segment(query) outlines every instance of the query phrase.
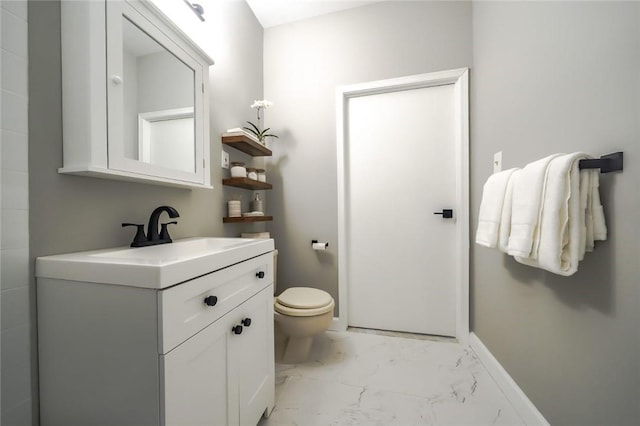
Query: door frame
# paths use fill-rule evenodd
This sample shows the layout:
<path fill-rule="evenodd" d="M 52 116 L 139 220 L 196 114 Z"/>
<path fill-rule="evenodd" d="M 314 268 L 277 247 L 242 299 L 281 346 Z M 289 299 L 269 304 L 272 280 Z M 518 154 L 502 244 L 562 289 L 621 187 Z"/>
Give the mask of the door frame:
<path fill-rule="evenodd" d="M 455 125 L 456 203 L 455 209 L 457 213 L 454 219 L 458 225 L 456 230 L 458 269 L 456 280 L 456 337 L 459 342 L 466 346 L 469 340 L 469 251 L 470 247 L 469 224 L 469 68 L 456 69 L 338 87 L 336 91 L 337 171 L 338 243 L 338 284 L 339 310 L 331 329 L 343 331 L 347 329 L 348 323 L 349 244 L 346 231 L 348 227 L 347 218 L 347 197 L 346 176 L 348 136 L 348 99 L 363 96 L 452 84 L 454 88 Z"/>

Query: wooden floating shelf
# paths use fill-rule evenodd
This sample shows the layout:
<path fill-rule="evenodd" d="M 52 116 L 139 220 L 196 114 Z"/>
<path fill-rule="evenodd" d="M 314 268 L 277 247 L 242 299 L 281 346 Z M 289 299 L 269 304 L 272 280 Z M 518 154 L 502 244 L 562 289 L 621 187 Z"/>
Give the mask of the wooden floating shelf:
<path fill-rule="evenodd" d="M 227 178 L 222 181 L 223 185 L 236 187 L 245 189 L 254 190 L 267 190 L 272 189 L 272 185 L 268 183 L 254 180 L 255 179 L 243 178 Z"/>
<path fill-rule="evenodd" d="M 261 222 L 272 221 L 274 217 L 270 216 L 249 216 L 245 217 L 223 217 L 223 223 L 240 223 Z"/>
<path fill-rule="evenodd" d="M 250 155 L 255 157 L 264 156 L 272 156 L 272 151 L 265 146 L 257 142 L 246 136 L 242 135 L 238 135 L 236 136 L 222 136 L 222 143 Z"/>

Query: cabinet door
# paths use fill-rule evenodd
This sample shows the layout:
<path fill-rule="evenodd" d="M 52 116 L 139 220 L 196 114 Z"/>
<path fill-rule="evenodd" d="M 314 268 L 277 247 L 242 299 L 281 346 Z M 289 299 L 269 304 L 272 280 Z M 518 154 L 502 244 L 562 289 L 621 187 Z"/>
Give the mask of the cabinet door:
<path fill-rule="evenodd" d="M 107 83 L 108 137 L 108 167 L 112 170 L 200 184 L 205 184 L 204 141 L 204 67 L 185 50 L 177 39 L 173 39 L 164 33 L 160 22 L 142 13 L 146 11 L 141 3 L 124 1 L 106 1 L 107 36 Z"/>
<path fill-rule="evenodd" d="M 163 417 L 166 425 L 227 425 L 237 423 L 237 398 L 228 398 L 229 383 L 234 380 L 229 375 L 228 354 L 231 325 L 227 317 L 223 317 L 187 340 L 170 352 L 159 357 L 163 376 L 161 381 L 163 385 L 161 396 L 163 403 Z"/>
<path fill-rule="evenodd" d="M 237 371 L 240 420 L 240 425 L 255 425 L 266 410 L 270 412 L 274 404 L 274 358 L 273 335 L 273 293 L 272 284 L 262 291 L 234 310 L 233 317 L 237 319 L 251 318 L 251 323 L 249 327 L 244 326 L 242 335 L 233 336 L 231 351 Z"/>

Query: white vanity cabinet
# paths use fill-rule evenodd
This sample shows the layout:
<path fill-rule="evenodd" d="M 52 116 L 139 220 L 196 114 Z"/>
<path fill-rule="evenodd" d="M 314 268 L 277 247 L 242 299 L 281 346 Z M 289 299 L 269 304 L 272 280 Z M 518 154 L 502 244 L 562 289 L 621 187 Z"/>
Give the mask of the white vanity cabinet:
<path fill-rule="evenodd" d="M 98 276 L 93 283 L 59 278 L 65 271 L 47 267 L 47 257 L 39 258 L 36 266 L 40 387 L 41 425 L 255 425 L 263 414 L 269 414 L 274 406 L 273 287 L 273 255 L 270 251 L 202 275 L 198 272 L 192 279 L 158 288 L 147 282 L 136 285 L 103 284 Z M 105 261 L 100 255 L 90 255 L 87 259 Z"/>
<path fill-rule="evenodd" d="M 273 389 L 273 356 L 265 356 L 273 351 L 271 339 L 273 320 L 265 322 L 265 318 L 273 318 L 272 308 L 273 292 L 270 286 L 246 302 L 224 318 L 212 324 L 168 354 L 161 356 L 161 368 L 164 373 L 164 417 L 167 424 L 183 425 L 230 424 L 255 425 L 268 407 L 273 407 L 272 394 L 268 389 Z M 252 320 L 249 327 L 241 324 L 248 319 Z M 240 335 L 230 330 L 242 327 Z"/>
<path fill-rule="evenodd" d="M 61 1 L 62 86 L 63 108 L 63 165 L 58 172 L 96 177 L 152 183 L 180 187 L 211 188 L 209 128 L 209 68 L 213 63 L 211 58 L 150 2 L 141 0 L 114 0 L 72 1 Z"/>

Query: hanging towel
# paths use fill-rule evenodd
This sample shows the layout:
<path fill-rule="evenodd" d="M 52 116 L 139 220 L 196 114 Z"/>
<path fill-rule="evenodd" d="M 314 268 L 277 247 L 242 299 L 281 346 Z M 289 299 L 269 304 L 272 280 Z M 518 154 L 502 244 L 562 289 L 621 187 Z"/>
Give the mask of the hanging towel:
<path fill-rule="evenodd" d="M 583 260 L 589 240 L 591 238 L 590 245 L 593 245 L 593 223 L 588 210 L 590 198 L 590 180 L 591 174 L 589 170 L 585 170 L 579 174 L 580 198 L 580 217 L 579 215 L 580 223 L 580 236 L 579 245 L 579 260 Z M 591 228 L 591 235 L 589 235 L 589 225 Z"/>
<path fill-rule="evenodd" d="M 606 240 L 607 236 L 607 230 L 605 221 L 603 208 L 601 204 L 599 190 L 599 182 L 600 172 L 597 169 L 581 170 L 581 173 L 588 176 L 588 181 L 583 189 L 581 186 L 581 191 L 587 191 L 585 214 L 586 237 L 585 244 L 585 251 L 590 252 L 594 250 L 595 245 L 595 241 L 599 241 Z"/>
<path fill-rule="evenodd" d="M 538 230 L 538 225 L 542 211 L 542 202 L 544 195 L 547 170 L 551 160 L 563 154 L 554 154 L 539 160 L 528 164 L 517 174 L 513 184 L 512 207 L 510 236 L 508 242 L 508 254 L 528 259 L 536 251 L 534 245 L 535 235 Z"/>
<path fill-rule="evenodd" d="M 514 168 L 493 174 L 488 179 L 483 188 L 483 193 L 479 213 L 478 225 L 476 235 L 476 243 L 483 246 L 492 248 L 497 247 L 503 214 L 503 208 L 507 186 L 513 173 L 516 169 Z"/>
<path fill-rule="evenodd" d="M 604 210 L 600 200 L 599 185 L 599 181 L 600 175 L 599 170 L 590 170 L 593 173 L 591 182 L 592 202 L 592 214 L 594 225 L 594 240 L 599 241 L 603 241 L 607 239 L 607 229 L 605 219 Z"/>
<path fill-rule="evenodd" d="M 524 257 L 516 256 L 517 261 L 527 265 L 541 268 L 560 275 L 571 275 L 577 271 L 578 264 L 583 254 L 586 231 L 586 216 L 587 198 L 586 194 L 590 192 L 590 173 L 580 172 L 579 167 L 579 159 L 588 158 L 587 154 L 577 153 L 555 157 L 550 163 L 547 170 L 545 182 L 545 188 L 541 204 L 541 213 L 533 246 L 535 251 L 530 256 Z"/>
<path fill-rule="evenodd" d="M 508 249 L 508 243 L 511 230 L 512 201 L 513 195 L 513 184 L 521 170 L 517 168 L 511 175 L 506 187 L 500 224 L 498 242 L 498 249 L 507 255 Z"/>

